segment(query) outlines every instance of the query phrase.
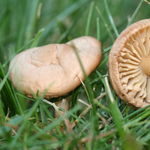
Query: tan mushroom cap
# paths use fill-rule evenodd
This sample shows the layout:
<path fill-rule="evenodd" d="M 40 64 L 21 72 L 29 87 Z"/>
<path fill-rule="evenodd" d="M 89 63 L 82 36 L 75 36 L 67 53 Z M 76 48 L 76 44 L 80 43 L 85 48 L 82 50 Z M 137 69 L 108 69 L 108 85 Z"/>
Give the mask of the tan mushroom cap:
<path fill-rule="evenodd" d="M 150 19 L 146 19 L 135 23 L 130 26 L 120 34 L 120 35 L 115 42 L 110 52 L 109 59 L 109 71 L 110 77 L 112 84 L 118 95 L 119 96 L 124 100 L 133 105 L 137 107 L 143 107 L 150 104 Z"/>
<path fill-rule="evenodd" d="M 65 44 L 50 44 L 45 46 L 32 48 L 22 52 L 14 57 L 10 64 L 9 70 L 10 72 L 10 79 L 15 87 L 20 91 L 24 93 L 29 96 L 39 93 L 40 95 L 46 92 L 45 98 L 57 97 L 64 95 L 73 90 L 82 82 L 80 81 L 85 79 L 75 51 L 78 53 L 84 67 L 87 76 L 97 67 L 100 62 L 101 56 L 101 43 L 93 37 L 84 36 L 84 37 L 77 38 Z"/>

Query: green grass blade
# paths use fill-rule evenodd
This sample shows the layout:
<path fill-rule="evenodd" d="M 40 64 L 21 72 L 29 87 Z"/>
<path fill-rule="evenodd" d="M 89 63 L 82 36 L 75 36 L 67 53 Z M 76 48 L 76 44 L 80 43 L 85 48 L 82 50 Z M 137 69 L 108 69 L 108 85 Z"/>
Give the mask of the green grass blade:
<path fill-rule="evenodd" d="M 110 110 L 112 114 L 112 116 L 113 118 L 119 133 L 122 138 L 124 138 L 126 134 L 126 132 L 123 126 L 124 126 L 123 118 L 121 113 L 118 107 L 117 106 L 116 100 L 114 98 L 112 93 L 108 82 L 108 78 L 106 77 L 105 76 L 104 80 L 106 91 L 107 94 L 109 98 L 110 102 Z"/>
<path fill-rule="evenodd" d="M 28 113 L 24 116 L 23 117 L 24 122 L 22 124 L 17 133 L 12 142 L 11 147 L 14 147 L 15 146 L 18 139 L 24 130 L 28 122 L 28 120 L 33 114 L 34 113 L 36 112 L 37 108 L 39 105 L 41 100 L 39 99 L 37 99 L 37 100 L 32 107 Z"/>
<path fill-rule="evenodd" d="M 99 17 L 97 17 L 96 22 L 97 34 L 97 39 L 100 40 L 100 21 Z"/>
<path fill-rule="evenodd" d="M 97 7 L 96 8 L 97 12 L 100 16 L 102 20 L 107 31 L 112 41 L 114 41 L 115 40 L 112 33 L 111 32 L 111 31 L 108 24 L 106 23 L 105 19 L 101 13 L 100 9 Z"/>
<path fill-rule="evenodd" d="M 2 123 L 3 124 L 5 120 L 5 116 L 4 109 L 3 110 L 4 106 L 1 100 L 0 101 L 0 127 Z"/>
<path fill-rule="evenodd" d="M 59 22 L 63 21 L 66 17 L 70 15 L 74 12 L 80 8 L 87 2 L 89 1 L 87 0 L 82 0 L 75 2 L 70 6 L 62 12 L 57 16 L 47 25 L 46 25 L 44 29 L 45 29 L 45 30 L 42 35 L 41 39 L 42 41 L 47 37 L 49 33 L 53 28 L 57 26 L 57 22 L 59 21 Z"/>
<path fill-rule="evenodd" d="M 140 1 L 137 7 L 132 15 L 129 19 L 127 26 L 129 26 L 133 21 L 139 11 L 139 10 L 141 7 L 143 3 L 143 0 L 140 0 Z"/>
<path fill-rule="evenodd" d="M 125 150 L 129 150 L 136 149 L 141 150 L 143 149 L 141 145 L 137 141 L 134 136 L 129 133 L 129 129 L 126 128 L 125 130 L 124 125 L 124 120 L 120 111 L 114 98 L 109 85 L 107 75 L 104 79 L 105 86 L 107 95 L 108 95 L 110 102 L 110 112 L 111 110 L 112 117 L 114 121 L 119 134 L 122 142 L 122 148 Z"/>
<path fill-rule="evenodd" d="M 32 40 L 32 42 L 31 47 L 35 47 L 38 46 L 39 41 L 41 36 L 44 31 L 44 29 L 40 29 Z"/>
<path fill-rule="evenodd" d="M 112 16 L 109 9 L 108 5 L 107 0 L 104 0 L 105 8 L 110 22 L 116 36 L 117 38 L 119 35 L 119 34 L 115 24 Z"/>
<path fill-rule="evenodd" d="M 91 21 L 94 8 L 95 3 L 93 1 L 90 6 L 89 13 L 87 19 L 87 21 L 85 31 L 85 35 L 89 35 L 90 25 Z"/>
<path fill-rule="evenodd" d="M 6 81 L 7 81 L 9 74 L 9 72 L 7 72 L 3 79 L 0 83 L 0 92 L 2 90 L 3 86 L 4 86 Z"/>
<path fill-rule="evenodd" d="M 26 42 L 25 43 L 32 39 L 34 31 L 35 22 L 37 18 L 37 9 L 39 5 L 40 0 L 31 0 L 33 1 L 28 0 L 27 5 L 27 10 L 25 11 L 29 11 L 28 14 L 28 16 L 26 16 L 26 22 L 27 20 L 26 25 L 26 30 L 25 34 L 26 38 Z"/>
<path fill-rule="evenodd" d="M 5 75 L 4 70 L 1 64 L 0 65 L 0 75 L 2 76 L 3 80 L 2 85 L 1 83 L 2 89 L 1 88 L 2 93 L 2 97 L 5 99 L 4 102 L 6 105 L 7 107 L 8 105 L 10 109 L 11 107 L 11 111 L 14 112 L 21 114 L 23 113 L 23 107 L 21 107 L 21 105 L 19 101 L 17 96 L 16 95 L 16 94 L 13 89 L 10 85 L 8 81 L 7 82 L 8 74 Z"/>

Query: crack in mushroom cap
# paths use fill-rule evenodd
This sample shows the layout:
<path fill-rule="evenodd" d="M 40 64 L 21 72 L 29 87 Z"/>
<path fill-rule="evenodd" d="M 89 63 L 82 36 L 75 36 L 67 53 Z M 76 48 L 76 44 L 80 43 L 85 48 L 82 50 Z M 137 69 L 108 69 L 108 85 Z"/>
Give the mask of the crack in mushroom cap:
<path fill-rule="evenodd" d="M 79 61 L 75 53 L 75 51 L 77 52 L 83 65 L 86 75 L 88 75 L 97 67 L 100 62 L 101 56 L 101 43 L 93 37 L 85 36 L 83 37 L 77 38 L 65 44 L 50 44 L 45 46 L 32 48 L 22 52 L 14 57 L 10 64 L 9 70 L 10 72 L 10 79 L 15 87 L 20 91 L 21 91 L 27 95 L 32 97 L 33 94 L 37 94 L 41 95 L 45 92 L 46 93 L 45 98 L 57 97 L 62 96 L 75 89 L 81 82 L 84 78 L 83 72 L 79 63 Z"/>
<path fill-rule="evenodd" d="M 135 23 L 131 25 L 125 30 L 122 32 L 115 42 L 110 52 L 109 57 L 109 69 L 110 79 L 115 90 L 118 95 L 119 96 L 126 101 L 131 104 L 137 107 L 143 107 L 150 104 L 150 71 L 149 73 L 150 69 L 148 66 L 150 66 L 150 54 L 150 19 L 146 19 Z"/>

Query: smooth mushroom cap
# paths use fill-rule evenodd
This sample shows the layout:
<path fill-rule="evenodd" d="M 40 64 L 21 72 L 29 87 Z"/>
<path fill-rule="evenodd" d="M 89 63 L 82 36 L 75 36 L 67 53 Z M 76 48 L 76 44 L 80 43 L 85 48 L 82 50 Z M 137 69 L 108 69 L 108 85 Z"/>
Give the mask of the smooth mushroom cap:
<path fill-rule="evenodd" d="M 77 52 L 84 67 L 87 76 L 97 67 L 100 62 L 101 56 L 101 43 L 93 37 L 84 36 L 84 37 L 77 38 L 65 44 L 50 44 L 45 46 L 32 48 L 22 52 L 14 57 L 10 64 L 9 70 L 10 72 L 10 79 L 15 87 L 20 91 L 24 93 L 29 96 L 31 96 L 38 93 L 40 95 L 46 92 L 45 98 L 58 97 L 64 95 L 73 90 L 81 83 L 81 80 L 84 80 L 84 75 L 75 52 Z"/>
<path fill-rule="evenodd" d="M 146 19 L 135 23 L 130 26 L 122 32 L 115 42 L 110 52 L 109 57 L 109 71 L 110 77 L 112 84 L 118 95 L 119 96 L 124 100 L 133 105 L 137 107 L 143 107 L 150 104 L 150 50 L 150 19 Z"/>

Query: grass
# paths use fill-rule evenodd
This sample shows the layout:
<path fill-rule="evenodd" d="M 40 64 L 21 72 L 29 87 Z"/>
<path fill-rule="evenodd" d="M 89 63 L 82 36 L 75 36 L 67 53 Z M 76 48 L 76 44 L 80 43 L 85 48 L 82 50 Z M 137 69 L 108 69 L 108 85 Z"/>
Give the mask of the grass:
<path fill-rule="evenodd" d="M 123 29 L 134 22 L 138 20 L 150 17 L 149 12 L 150 5 L 148 1 L 136 0 L 138 1 L 106 0 L 63 0 L 63 2 L 59 0 L 0 0 L 0 63 L 0 150 L 41 150 L 60 149 L 69 150 L 74 149 L 101 150 L 134 150 L 145 150 L 150 149 L 150 132 L 149 128 L 150 124 L 150 110 L 149 106 L 139 109 L 130 106 L 125 103 L 116 96 L 109 82 L 107 65 L 108 61 L 108 55 L 114 41 Z M 70 109 L 58 118 L 54 118 L 54 111 L 58 108 L 52 103 L 48 103 L 40 97 L 29 98 L 14 89 L 8 78 L 9 74 L 8 69 L 10 60 L 18 53 L 25 49 L 50 43 L 62 43 L 79 36 L 89 35 L 101 40 L 103 47 L 103 57 L 101 63 L 97 68 L 87 79 L 83 84 L 67 95 L 70 99 Z M 72 131 L 68 132 L 67 125 L 63 122 L 67 118 L 71 123 L 75 125 Z M 61 98 L 51 100 L 53 103 Z"/>

